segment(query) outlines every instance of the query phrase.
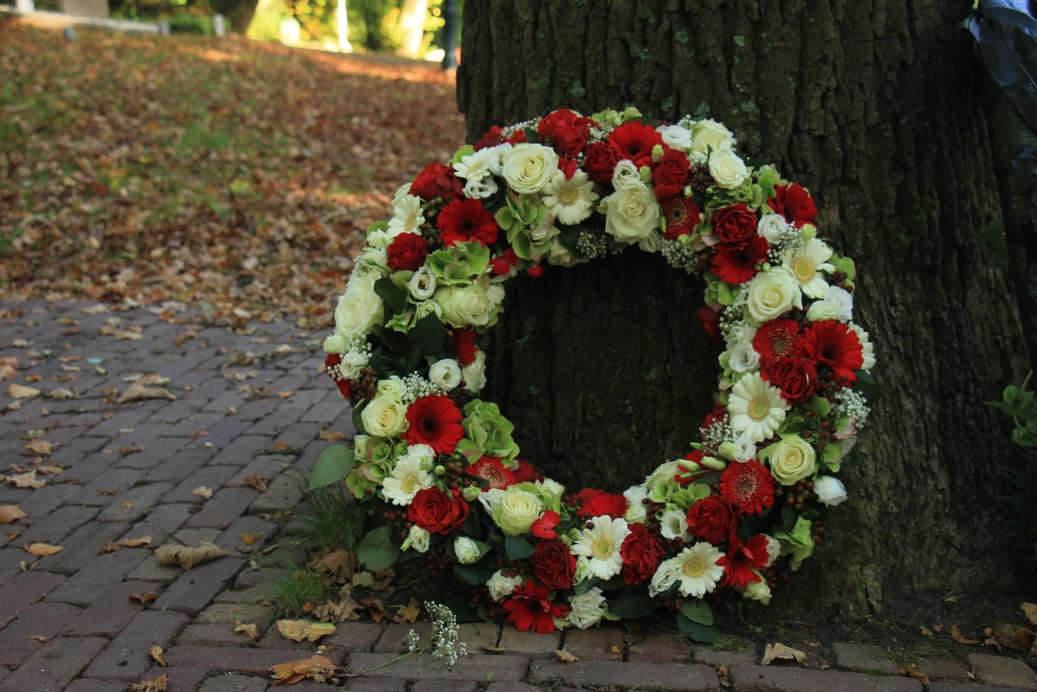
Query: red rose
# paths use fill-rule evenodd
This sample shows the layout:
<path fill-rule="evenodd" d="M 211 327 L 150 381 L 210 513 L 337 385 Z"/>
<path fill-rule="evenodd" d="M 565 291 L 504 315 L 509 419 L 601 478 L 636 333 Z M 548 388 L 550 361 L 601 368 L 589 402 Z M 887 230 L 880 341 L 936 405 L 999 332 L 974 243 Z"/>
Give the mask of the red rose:
<path fill-rule="evenodd" d="M 782 396 L 790 405 L 798 405 L 810 399 L 817 389 L 818 381 L 818 374 L 815 364 L 810 359 L 795 357 L 788 357 L 769 362 L 764 362 L 761 368 L 761 376 L 764 380 L 781 389 Z"/>
<path fill-rule="evenodd" d="M 533 571 L 536 578 L 541 584 L 550 590 L 563 590 L 571 588 L 576 565 L 575 557 L 566 545 L 558 541 L 539 541 L 535 548 L 533 558 Z"/>
<path fill-rule="evenodd" d="M 655 536 L 651 534 L 643 524 L 634 523 L 629 525 L 630 533 L 624 541 L 621 547 L 621 554 L 623 562 L 622 575 L 626 584 L 641 584 L 652 578 L 665 552 Z"/>
<path fill-rule="evenodd" d="M 467 518 L 469 506 L 454 490 L 449 493 L 435 487 L 422 489 L 418 491 L 408 509 L 408 519 L 421 528 L 431 533 L 446 534 L 461 527 Z"/>
<path fill-rule="evenodd" d="M 568 109 L 560 109 L 543 117 L 538 126 L 538 133 L 552 145 L 557 154 L 563 157 L 574 158 L 580 153 L 589 138 L 590 127 L 593 122 L 590 118 L 584 117 Z"/>
<path fill-rule="evenodd" d="M 588 145 L 585 153 L 584 166 L 590 178 L 596 182 L 603 184 L 611 183 L 612 176 L 619 157 L 616 151 L 605 142 L 596 142 Z"/>
<path fill-rule="evenodd" d="M 757 236 L 757 216 L 743 203 L 721 207 L 714 215 L 712 221 L 715 235 L 722 244 L 730 246 L 741 246 Z"/>
<path fill-rule="evenodd" d="M 476 333 L 470 329 L 455 329 L 451 335 L 452 344 L 456 359 L 462 367 L 469 365 L 475 361 L 478 350 L 475 344 Z"/>
<path fill-rule="evenodd" d="M 407 232 L 398 234 L 387 248 L 388 266 L 392 271 L 415 271 L 423 265 L 428 252 L 428 245 L 421 235 Z"/>
<path fill-rule="evenodd" d="M 454 199 L 460 197 L 463 192 L 463 182 L 457 177 L 452 168 L 442 163 L 437 162 L 429 165 L 421 171 L 412 183 L 410 189 L 410 194 L 429 200 L 442 198 L 447 199 Z"/>
<path fill-rule="evenodd" d="M 687 183 L 690 163 L 685 154 L 677 150 L 666 147 L 660 162 L 654 167 L 653 174 L 654 192 L 657 199 L 661 199 L 681 193 Z"/>
<path fill-rule="evenodd" d="M 687 511 L 688 532 L 701 539 L 715 545 L 727 540 L 734 526 L 735 516 L 728 504 L 718 496 L 709 496 L 694 503 Z"/>

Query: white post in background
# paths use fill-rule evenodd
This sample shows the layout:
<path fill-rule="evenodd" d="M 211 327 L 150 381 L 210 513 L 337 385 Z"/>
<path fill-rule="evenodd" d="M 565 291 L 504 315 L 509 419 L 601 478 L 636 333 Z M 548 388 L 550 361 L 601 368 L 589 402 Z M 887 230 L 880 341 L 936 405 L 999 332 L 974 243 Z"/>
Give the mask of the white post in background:
<path fill-rule="evenodd" d="M 34 4 L 33 0 L 16 0 L 15 4 L 15 8 L 16 12 L 20 13 L 27 14 L 34 12 Z"/>
<path fill-rule="evenodd" d="M 346 52 L 352 52 L 353 48 L 348 39 L 348 22 L 346 4 L 346 0 L 338 0 L 336 16 L 337 21 L 338 41 L 338 46 L 341 51 Z"/>
<path fill-rule="evenodd" d="M 225 20 L 223 15 L 219 13 L 216 13 L 213 18 L 213 32 L 216 37 L 225 37 L 226 33 Z"/>

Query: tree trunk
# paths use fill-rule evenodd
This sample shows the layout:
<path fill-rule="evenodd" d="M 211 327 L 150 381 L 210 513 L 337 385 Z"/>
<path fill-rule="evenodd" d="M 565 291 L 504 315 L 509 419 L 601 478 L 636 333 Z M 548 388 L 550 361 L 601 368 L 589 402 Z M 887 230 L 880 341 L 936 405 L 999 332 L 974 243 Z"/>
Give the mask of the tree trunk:
<path fill-rule="evenodd" d="M 576 3 L 569 0 L 487 0 L 465 4 L 458 99 L 473 140 L 493 124 L 505 124 L 564 106 L 587 112 L 636 104 L 645 115 L 675 120 L 683 114 L 719 119 L 737 134 L 742 155 L 774 162 L 785 176 L 808 187 L 820 204 L 819 231 L 859 265 L 855 316 L 876 341 L 880 394 L 861 440 L 862 463 L 844 472 L 852 501 L 833 511 L 826 543 L 779 601 L 813 612 L 866 613 L 930 591 L 979 591 L 1012 587 L 1008 558 L 999 543 L 1000 469 L 1018 460 L 999 414 L 984 406 L 1007 383 L 1022 379 L 1029 365 L 1007 268 L 1003 223 L 982 95 L 983 72 L 960 25 L 971 4 L 881 0 L 872 3 L 812 1 L 728 3 L 712 0 Z M 590 486 L 638 479 L 662 460 L 684 450 L 716 384 L 716 359 L 687 315 L 701 303 L 699 289 L 651 258 L 624 258 L 571 269 L 550 268 L 540 284 L 530 281 L 510 304 L 491 378 L 502 378 L 495 395 L 517 425 L 523 455 L 547 467 L 549 474 Z"/>
<path fill-rule="evenodd" d="M 215 12 L 221 14 L 226 18 L 232 32 L 242 35 L 246 34 L 255 12 L 258 4 L 258 0 L 213 0 L 212 7 Z"/>

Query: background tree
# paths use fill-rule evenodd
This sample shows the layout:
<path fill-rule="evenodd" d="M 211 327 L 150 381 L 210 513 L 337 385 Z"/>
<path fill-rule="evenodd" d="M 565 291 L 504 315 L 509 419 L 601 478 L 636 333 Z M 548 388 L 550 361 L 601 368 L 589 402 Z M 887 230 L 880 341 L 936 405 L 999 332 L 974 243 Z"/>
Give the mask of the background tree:
<path fill-rule="evenodd" d="M 929 592 L 1012 589 L 1008 557 L 999 542 L 1001 471 L 1016 462 L 1002 419 L 982 404 L 1030 368 L 1010 280 L 1003 220 L 981 87 L 985 77 L 962 26 L 969 2 L 932 3 L 898 0 L 857 3 L 793 0 L 780 3 L 723 3 L 711 0 L 574 3 L 567 0 L 484 0 L 464 8 L 459 100 L 473 142 L 489 125 L 509 123 L 565 105 L 584 112 L 636 104 L 647 116 L 675 119 L 685 113 L 721 120 L 736 133 L 742 153 L 776 163 L 785 176 L 807 186 L 819 202 L 821 232 L 858 263 L 860 296 L 854 313 L 876 341 L 880 390 L 862 447 L 860 464 L 845 471 L 853 501 L 833 513 L 827 547 L 800 573 L 790 606 L 815 611 L 869 612 Z M 496 338 L 496 397 L 516 423 L 524 455 L 573 483 L 619 488 L 687 447 L 716 382 L 715 356 L 689 314 L 701 303 L 700 289 L 653 257 L 634 253 L 572 269 L 555 269 L 513 292 L 507 319 Z"/>

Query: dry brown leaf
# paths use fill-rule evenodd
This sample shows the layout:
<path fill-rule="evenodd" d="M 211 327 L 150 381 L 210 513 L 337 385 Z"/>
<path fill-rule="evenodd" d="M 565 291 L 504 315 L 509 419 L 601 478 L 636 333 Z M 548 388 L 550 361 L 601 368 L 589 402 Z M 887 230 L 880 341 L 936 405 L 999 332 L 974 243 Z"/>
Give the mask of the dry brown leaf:
<path fill-rule="evenodd" d="M 125 509 L 131 509 L 134 507 L 134 503 L 131 501 L 124 501 L 121 506 Z"/>
<path fill-rule="evenodd" d="M 18 520 L 27 516 L 25 512 L 18 507 L 20 506 L 16 505 L 0 505 L 0 524 L 10 524 Z"/>
<path fill-rule="evenodd" d="M 792 660 L 798 663 L 803 663 L 806 659 L 806 655 L 803 651 L 789 647 L 780 643 L 768 643 L 765 648 L 765 652 L 761 661 L 761 665 L 767 665 L 776 660 Z"/>
<path fill-rule="evenodd" d="M 417 599 L 411 598 L 407 606 L 399 606 L 396 615 L 392 618 L 394 622 L 402 624 L 415 623 L 420 615 L 421 610 Z"/>
<path fill-rule="evenodd" d="M 157 593 L 151 592 L 145 592 L 147 593 L 135 594 L 131 594 L 128 599 L 132 602 L 134 601 L 140 603 L 143 607 L 157 599 Z"/>
<path fill-rule="evenodd" d="M 325 656 L 315 655 L 310 658 L 291 661 L 274 665 L 269 669 L 275 685 L 290 685 L 295 684 L 305 679 L 310 678 L 319 683 L 325 682 L 329 676 L 333 676 L 337 669 L 334 663 Z"/>
<path fill-rule="evenodd" d="M 238 622 L 231 631 L 238 633 L 242 633 L 254 640 L 258 640 L 260 635 L 259 634 L 258 626 L 254 623 L 242 623 Z"/>
<path fill-rule="evenodd" d="M 124 547 L 133 548 L 150 545 L 152 538 L 150 535 L 140 537 L 131 539 L 123 539 L 118 542 L 119 545 Z"/>
<path fill-rule="evenodd" d="M 730 677 L 728 665 L 719 665 L 717 668 L 718 679 L 721 687 L 726 688 L 732 688 L 732 683 Z"/>
<path fill-rule="evenodd" d="M 281 391 L 277 393 L 278 398 L 282 399 L 286 399 L 294 396 L 295 392 L 290 390 L 288 391 Z"/>
<path fill-rule="evenodd" d="M 161 399 L 176 400 L 177 396 L 170 390 L 163 386 L 150 386 L 139 381 L 132 383 L 117 399 L 115 403 L 123 403 L 140 400 L 151 399 Z"/>
<path fill-rule="evenodd" d="M 365 607 L 374 621 L 379 623 L 386 617 L 387 613 L 382 599 L 375 596 L 369 596 L 356 599 L 358 603 Z"/>
<path fill-rule="evenodd" d="M 929 637 L 933 636 L 933 631 L 923 625 L 919 627 L 919 633 L 925 637 Z"/>
<path fill-rule="evenodd" d="M 930 679 L 925 673 L 917 669 L 916 665 L 912 664 L 908 666 L 902 665 L 898 667 L 899 672 L 903 675 L 910 677 L 918 681 L 924 686 L 930 685 Z"/>
<path fill-rule="evenodd" d="M 484 645 L 480 648 L 485 652 L 493 654 L 500 654 L 507 653 L 508 649 L 500 647 Z"/>
<path fill-rule="evenodd" d="M 117 543 L 109 542 L 105 542 L 102 546 L 102 552 L 115 552 L 121 550 L 123 546 L 122 546 Z"/>
<path fill-rule="evenodd" d="M 41 635 L 33 635 L 28 638 L 41 642 L 46 643 L 49 639 L 47 636 Z"/>
<path fill-rule="evenodd" d="M 159 664 L 160 666 L 165 667 L 167 665 L 163 658 L 164 651 L 161 646 L 156 645 L 152 645 L 149 649 L 149 654 L 152 660 Z"/>
<path fill-rule="evenodd" d="M 556 659 L 564 663 L 571 663 L 575 662 L 579 659 L 574 655 L 567 651 L 563 649 L 559 649 L 554 652 Z"/>
<path fill-rule="evenodd" d="M 76 396 L 74 391 L 66 387 L 57 387 L 46 392 L 45 397 L 55 400 L 66 400 L 75 398 Z"/>
<path fill-rule="evenodd" d="M 314 642 L 323 637 L 334 633 L 336 629 L 334 624 L 328 623 L 318 623 L 306 620 L 285 620 L 276 620 L 276 625 L 280 634 L 285 638 L 295 641 L 309 641 Z"/>
<path fill-rule="evenodd" d="M 15 399 L 32 398 L 40 395 L 40 390 L 15 383 L 10 383 L 8 389 L 8 395 Z"/>
<path fill-rule="evenodd" d="M 147 680 L 137 683 L 132 684 L 129 688 L 130 692 L 165 692 L 168 688 L 168 673 L 164 672 L 158 677 L 152 680 Z"/>
<path fill-rule="evenodd" d="M 265 492 L 268 488 L 268 484 L 272 479 L 268 476 L 255 476 L 249 477 L 244 480 L 245 484 L 261 492 Z"/>
<path fill-rule="evenodd" d="M 1021 608 L 1031 625 L 1037 625 L 1037 604 L 1026 602 L 1022 602 Z"/>
<path fill-rule="evenodd" d="M 52 442 L 38 438 L 35 438 L 25 445 L 25 448 L 37 454 L 48 456 L 52 453 Z"/>
<path fill-rule="evenodd" d="M 950 626 L 950 635 L 952 640 L 960 644 L 971 646 L 976 646 L 982 643 L 978 640 L 969 638 L 962 634 L 956 623 Z"/>
<path fill-rule="evenodd" d="M 196 547 L 173 544 L 163 545 L 156 549 L 155 556 L 159 565 L 178 565 L 186 570 L 198 564 L 229 555 L 229 553 L 218 546 L 208 541 L 201 541 Z"/>
<path fill-rule="evenodd" d="M 36 470 L 34 469 L 27 472 L 11 476 L 6 476 L 6 481 L 14 485 L 19 488 L 27 488 L 38 489 L 45 486 L 46 482 L 36 478 Z"/>
<path fill-rule="evenodd" d="M 264 535 L 264 531 L 260 531 L 254 534 L 242 533 L 239 536 L 242 543 L 247 546 L 251 546 L 261 539 Z"/>
<path fill-rule="evenodd" d="M 204 486 L 199 486 L 192 491 L 192 495 L 198 496 L 203 498 L 207 500 L 211 498 L 213 494 L 212 490 Z"/>
<path fill-rule="evenodd" d="M 346 439 L 346 435 L 338 431 L 324 430 L 319 433 L 319 439 L 323 441 L 342 441 Z"/>
<path fill-rule="evenodd" d="M 0 357 L 0 380 L 14 378 L 17 373 L 17 369 L 18 357 Z"/>
<path fill-rule="evenodd" d="M 63 473 L 64 469 L 59 466 L 51 464 L 37 464 L 32 468 L 39 473 L 47 475 L 55 475 Z"/>
<path fill-rule="evenodd" d="M 41 557 L 55 554 L 63 550 L 63 546 L 59 546 L 42 543 L 34 543 L 24 547 L 26 551 L 35 556 Z"/>

